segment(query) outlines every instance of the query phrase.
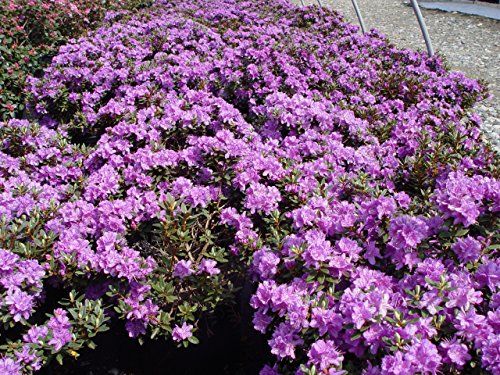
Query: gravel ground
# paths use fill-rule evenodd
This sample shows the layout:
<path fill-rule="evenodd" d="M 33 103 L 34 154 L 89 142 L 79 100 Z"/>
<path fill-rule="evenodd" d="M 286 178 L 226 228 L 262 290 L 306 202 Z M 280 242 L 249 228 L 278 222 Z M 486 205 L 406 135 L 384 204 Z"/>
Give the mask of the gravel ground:
<path fill-rule="evenodd" d="M 445 57 L 451 69 L 465 72 L 471 78 L 486 80 L 489 84 L 489 88 L 494 97 L 478 104 L 475 109 L 481 116 L 483 120 L 483 132 L 500 153 L 500 22 L 489 18 L 421 9 L 435 50 Z M 376 28 L 385 34 L 399 47 L 425 51 L 426 47 L 414 13 L 408 1 L 398 0 L 357 0 L 358 4 L 364 19 L 367 29 Z M 339 11 L 352 23 L 359 24 L 355 14 L 351 0 L 321 0 L 323 5 Z M 304 0 L 305 5 L 317 5 L 317 0 Z M 296 4 L 300 4 L 300 0 L 293 0 Z"/>

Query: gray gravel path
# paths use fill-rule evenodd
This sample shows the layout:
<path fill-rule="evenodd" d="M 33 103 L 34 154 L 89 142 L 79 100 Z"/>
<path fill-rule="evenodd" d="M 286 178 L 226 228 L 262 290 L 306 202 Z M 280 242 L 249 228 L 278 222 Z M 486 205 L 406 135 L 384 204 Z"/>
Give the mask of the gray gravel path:
<path fill-rule="evenodd" d="M 475 109 L 481 116 L 483 120 L 483 132 L 500 153 L 500 21 L 476 16 L 421 9 L 423 13 L 432 41 L 435 50 L 445 57 L 451 69 L 463 71 L 471 78 L 487 80 L 490 90 L 494 97 L 477 105 Z M 357 0 L 365 22 L 367 29 L 376 28 L 385 34 L 399 47 L 417 50 L 426 50 L 425 44 L 412 9 L 405 0 Z M 322 0 L 323 5 L 339 11 L 352 23 L 358 24 L 351 0 Z M 317 0 L 304 0 L 305 4 L 310 5 L 317 4 Z M 296 4 L 300 4 L 300 0 L 293 0 Z"/>

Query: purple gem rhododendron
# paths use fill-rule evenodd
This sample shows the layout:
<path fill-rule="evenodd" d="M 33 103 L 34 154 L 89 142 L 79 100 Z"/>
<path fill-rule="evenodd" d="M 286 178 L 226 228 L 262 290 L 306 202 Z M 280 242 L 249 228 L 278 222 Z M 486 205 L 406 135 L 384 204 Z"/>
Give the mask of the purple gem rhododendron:
<path fill-rule="evenodd" d="M 485 371 L 494 374 L 500 372 L 500 290 L 499 233 L 500 189 L 498 155 L 481 137 L 478 118 L 470 108 L 488 95 L 484 84 L 447 70 L 439 57 L 397 48 L 375 29 L 362 36 L 335 11 L 311 6 L 299 8 L 286 1 L 197 0 L 190 2 L 160 0 L 147 10 L 107 14 L 105 26 L 61 47 L 42 77 L 29 79 L 31 120 L 13 120 L 0 124 L 0 285 L 1 317 L 5 330 L 0 372 L 29 373 L 43 367 L 51 355 L 75 354 L 108 328 L 109 320 L 122 320 L 130 338 L 165 337 L 184 346 L 197 343 L 200 319 L 231 301 L 244 282 L 254 282 L 249 304 L 254 311 L 251 325 L 265 337 L 275 361 L 264 366 L 260 374 L 429 374 Z"/>
<path fill-rule="evenodd" d="M 191 331 L 193 327 L 192 325 L 187 324 L 184 322 L 181 327 L 177 326 L 173 329 L 172 337 L 174 341 L 180 341 L 185 340 L 192 336 L 192 332 Z"/>

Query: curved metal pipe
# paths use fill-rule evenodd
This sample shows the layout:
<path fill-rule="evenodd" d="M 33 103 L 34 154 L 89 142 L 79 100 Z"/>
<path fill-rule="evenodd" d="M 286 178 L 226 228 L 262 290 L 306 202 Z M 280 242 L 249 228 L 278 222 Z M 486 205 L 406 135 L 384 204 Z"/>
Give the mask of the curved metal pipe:
<path fill-rule="evenodd" d="M 352 3 L 354 7 L 356 14 L 360 24 L 361 28 L 363 34 L 366 33 L 366 29 L 362 15 L 359 8 L 356 0 L 352 0 Z"/>
<path fill-rule="evenodd" d="M 421 13 L 420 8 L 417 2 L 417 0 L 410 0 L 415 14 L 419 23 L 420 28 L 425 41 L 428 53 L 431 57 L 434 56 L 434 52 L 433 48 L 428 32 L 425 22 Z"/>

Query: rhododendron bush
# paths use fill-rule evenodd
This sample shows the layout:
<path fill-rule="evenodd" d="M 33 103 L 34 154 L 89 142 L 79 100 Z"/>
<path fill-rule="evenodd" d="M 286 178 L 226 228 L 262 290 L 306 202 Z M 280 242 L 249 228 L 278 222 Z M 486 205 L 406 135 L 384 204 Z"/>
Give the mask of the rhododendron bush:
<path fill-rule="evenodd" d="M 283 1 L 160 1 L 145 12 L 108 14 L 104 28 L 62 47 L 43 77 L 29 79 L 30 108 L 37 121 L 12 120 L 0 126 L 0 248 L 1 316 L 4 341 L 0 370 L 21 373 L 39 369 L 53 356 L 75 355 L 115 321 L 123 320 L 130 338 L 164 337 L 183 346 L 197 343 L 202 320 L 219 306 L 230 303 L 246 279 L 253 282 L 253 326 L 265 336 L 276 362 L 263 368 L 261 374 L 386 374 L 500 372 L 500 264 L 498 260 L 500 195 L 498 156 L 481 137 L 479 117 L 471 111 L 472 105 L 488 95 L 484 85 L 445 68 L 440 58 L 396 48 L 376 30 L 362 36 L 335 11 L 313 7 L 299 8 Z"/>
<path fill-rule="evenodd" d="M 21 116 L 25 109 L 24 100 L 24 87 L 27 76 L 32 75 L 39 75 L 43 68 L 47 66 L 52 56 L 56 55 L 58 47 L 69 38 L 80 36 L 86 32 L 88 28 L 93 28 L 100 24 L 107 10 L 130 9 L 147 6 L 151 0 L 101 0 L 97 1 L 89 0 L 0 0 L 0 120 Z"/>

